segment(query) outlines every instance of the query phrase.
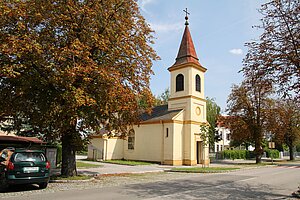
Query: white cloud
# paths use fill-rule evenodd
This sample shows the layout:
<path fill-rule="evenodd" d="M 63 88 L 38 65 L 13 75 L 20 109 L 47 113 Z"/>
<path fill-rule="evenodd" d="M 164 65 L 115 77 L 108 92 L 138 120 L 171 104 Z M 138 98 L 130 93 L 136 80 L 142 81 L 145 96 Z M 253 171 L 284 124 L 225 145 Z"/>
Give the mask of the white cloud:
<path fill-rule="evenodd" d="M 155 0 L 139 0 L 138 3 L 142 11 L 144 11 L 144 12 L 149 14 L 149 13 L 146 9 L 146 5 L 149 4 L 153 3 Z"/>
<path fill-rule="evenodd" d="M 164 32 L 177 31 L 182 29 L 182 23 L 165 24 L 158 24 L 150 23 L 151 28 L 155 31 L 158 32 Z"/>
<path fill-rule="evenodd" d="M 229 51 L 231 54 L 238 55 L 242 55 L 243 54 L 243 50 L 241 49 L 232 49 Z"/>

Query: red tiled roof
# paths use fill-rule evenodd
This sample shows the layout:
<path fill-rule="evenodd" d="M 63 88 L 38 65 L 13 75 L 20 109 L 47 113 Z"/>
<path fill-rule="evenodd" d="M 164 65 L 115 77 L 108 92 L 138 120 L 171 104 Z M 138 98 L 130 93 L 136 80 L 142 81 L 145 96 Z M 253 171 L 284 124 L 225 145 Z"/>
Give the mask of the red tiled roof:
<path fill-rule="evenodd" d="M 197 56 L 193 42 L 189 29 L 188 25 L 186 25 L 180 46 L 179 51 L 177 56 L 176 61 L 174 65 L 177 65 L 186 63 L 190 63 L 191 62 L 200 65 L 199 60 Z"/>
<path fill-rule="evenodd" d="M 9 142 L 21 142 L 41 144 L 44 143 L 43 141 L 35 137 L 27 137 L 15 136 L 1 135 L 0 137 L 0 141 Z"/>

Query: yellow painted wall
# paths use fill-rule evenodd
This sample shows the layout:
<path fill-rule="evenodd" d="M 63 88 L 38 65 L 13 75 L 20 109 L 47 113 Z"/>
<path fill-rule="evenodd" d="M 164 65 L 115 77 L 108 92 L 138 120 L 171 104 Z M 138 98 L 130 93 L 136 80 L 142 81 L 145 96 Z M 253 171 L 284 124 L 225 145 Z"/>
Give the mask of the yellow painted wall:
<path fill-rule="evenodd" d="M 104 140 L 101 138 L 94 138 L 90 140 L 90 143 L 88 147 L 88 159 L 93 159 L 93 149 L 96 149 L 102 152 L 104 148 Z"/>
<path fill-rule="evenodd" d="M 162 146 L 163 152 L 163 154 L 161 160 L 162 160 L 162 164 L 165 160 L 172 160 L 173 158 L 173 143 L 174 137 L 173 132 L 174 134 L 174 128 L 172 124 L 170 123 L 166 123 L 168 124 L 163 124 L 164 130 L 163 147 Z M 168 137 L 167 134 L 167 128 L 168 130 Z"/>
<path fill-rule="evenodd" d="M 110 139 L 106 139 L 107 143 L 105 151 L 106 151 L 106 158 L 107 160 L 118 159 L 123 159 L 124 157 L 123 147 L 124 145 L 124 141 L 123 139 L 111 138 Z"/>
<path fill-rule="evenodd" d="M 164 136 L 163 132 L 164 128 L 162 124 L 143 124 L 138 127 L 139 126 L 134 126 L 135 136 L 135 145 L 134 150 L 132 150 L 128 149 L 128 144 L 127 139 L 124 143 L 124 157 L 125 159 L 134 160 L 141 160 L 150 161 L 161 162 L 163 153 L 162 149 Z"/>
<path fill-rule="evenodd" d="M 183 158 L 183 140 L 184 130 L 184 126 L 185 125 L 181 124 L 174 123 L 173 125 L 175 132 L 174 130 L 172 141 L 173 139 L 173 144 L 171 144 L 173 147 L 173 157 L 172 155 L 173 160 L 182 160 Z"/>

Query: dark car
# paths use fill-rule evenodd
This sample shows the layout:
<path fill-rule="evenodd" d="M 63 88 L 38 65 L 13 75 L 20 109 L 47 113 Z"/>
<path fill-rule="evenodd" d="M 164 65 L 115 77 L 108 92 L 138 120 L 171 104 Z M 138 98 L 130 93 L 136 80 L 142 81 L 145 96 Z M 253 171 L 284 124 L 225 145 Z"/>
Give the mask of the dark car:
<path fill-rule="evenodd" d="M 38 184 L 39 188 L 43 189 L 47 187 L 49 181 L 50 173 L 50 163 L 47 159 L 43 151 L 41 150 L 15 149 L 17 150 L 11 149 L 5 149 L 0 152 L 0 184 L 1 188 L 5 188 L 9 185 L 20 184 Z"/>

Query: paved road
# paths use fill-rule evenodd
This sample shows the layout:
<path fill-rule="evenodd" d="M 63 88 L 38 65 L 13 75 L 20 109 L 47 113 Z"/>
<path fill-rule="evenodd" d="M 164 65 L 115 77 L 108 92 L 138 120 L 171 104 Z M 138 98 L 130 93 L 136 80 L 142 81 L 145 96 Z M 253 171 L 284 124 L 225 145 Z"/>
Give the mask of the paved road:
<path fill-rule="evenodd" d="M 218 174 L 189 174 L 178 179 L 134 184 L 129 183 L 121 186 L 77 190 L 61 191 L 53 193 L 48 193 L 28 194 L 22 196 L 7 198 L 17 200 L 73 200 L 104 200 L 108 199 L 112 200 L 117 199 L 128 200 L 145 199 L 149 200 L 170 199 L 292 199 L 291 192 L 296 191 L 300 181 L 300 168 L 296 166 L 281 166 L 277 167 L 268 167 L 253 169 L 246 169 L 228 173 Z"/>

